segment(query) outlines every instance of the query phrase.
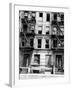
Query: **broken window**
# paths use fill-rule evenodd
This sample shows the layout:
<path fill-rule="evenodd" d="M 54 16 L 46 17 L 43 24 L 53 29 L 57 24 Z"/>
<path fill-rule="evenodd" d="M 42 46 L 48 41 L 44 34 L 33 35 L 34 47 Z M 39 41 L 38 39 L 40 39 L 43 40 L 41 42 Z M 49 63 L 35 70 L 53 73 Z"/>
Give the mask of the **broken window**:
<path fill-rule="evenodd" d="M 43 13 L 39 13 L 39 17 L 43 17 Z"/>
<path fill-rule="evenodd" d="M 40 64 L 40 55 L 39 54 L 35 54 L 34 57 L 34 61 L 36 64 Z"/>
<path fill-rule="evenodd" d="M 41 39 L 38 39 L 38 48 L 41 48 Z"/>
<path fill-rule="evenodd" d="M 50 21 L 50 14 L 47 14 L 47 16 L 46 21 Z"/>

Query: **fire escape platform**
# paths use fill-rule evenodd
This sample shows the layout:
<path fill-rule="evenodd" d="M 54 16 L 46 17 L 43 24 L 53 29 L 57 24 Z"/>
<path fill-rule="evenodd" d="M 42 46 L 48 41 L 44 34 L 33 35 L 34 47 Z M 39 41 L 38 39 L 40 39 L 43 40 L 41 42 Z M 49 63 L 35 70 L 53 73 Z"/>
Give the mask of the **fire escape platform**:
<path fill-rule="evenodd" d="M 60 39 L 64 39 L 64 35 L 51 35 L 52 40 L 53 39 L 57 37 L 56 36 Z"/>

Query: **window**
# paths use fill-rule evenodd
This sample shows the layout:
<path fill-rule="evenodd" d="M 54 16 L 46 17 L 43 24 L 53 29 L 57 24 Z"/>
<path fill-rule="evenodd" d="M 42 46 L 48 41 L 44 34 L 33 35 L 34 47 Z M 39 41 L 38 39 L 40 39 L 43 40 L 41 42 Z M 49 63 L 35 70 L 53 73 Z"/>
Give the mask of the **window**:
<path fill-rule="evenodd" d="M 46 26 L 46 34 L 49 34 L 50 27 L 48 26 Z"/>
<path fill-rule="evenodd" d="M 53 40 L 53 47 L 57 47 L 57 40 Z"/>
<path fill-rule="evenodd" d="M 36 64 L 40 64 L 40 55 L 39 54 L 35 54 L 34 57 L 34 61 Z"/>
<path fill-rule="evenodd" d="M 33 39 L 30 39 L 30 46 L 34 47 L 33 46 Z"/>
<path fill-rule="evenodd" d="M 61 18 L 61 20 L 64 20 L 64 15 L 62 13 Z"/>
<path fill-rule="evenodd" d="M 49 48 L 49 39 L 46 39 L 46 43 L 45 48 Z"/>
<path fill-rule="evenodd" d="M 39 17 L 43 17 L 43 13 L 39 13 Z"/>
<path fill-rule="evenodd" d="M 61 55 L 56 55 L 55 67 L 58 69 L 57 72 L 59 71 L 60 72 L 64 72 L 64 63 L 63 56 Z"/>
<path fill-rule="evenodd" d="M 35 28 L 35 26 L 33 25 L 31 25 L 31 30 L 34 30 Z"/>
<path fill-rule="evenodd" d="M 41 39 L 38 39 L 38 48 L 41 48 Z"/>
<path fill-rule="evenodd" d="M 49 34 L 49 31 L 47 31 L 46 34 Z"/>
<path fill-rule="evenodd" d="M 57 15 L 58 14 L 54 13 L 54 20 L 57 20 Z"/>
<path fill-rule="evenodd" d="M 27 31 L 27 27 L 28 29 L 27 24 L 23 24 L 23 30 L 26 31 Z"/>
<path fill-rule="evenodd" d="M 25 41 L 22 41 L 22 45 L 23 47 L 25 43 L 23 42 Z"/>
<path fill-rule="evenodd" d="M 38 26 L 38 30 L 42 30 L 42 26 Z"/>
<path fill-rule="evenodd" d="M 55 27 L 53 27 L 52 34 L 55 35 L 57 34 L 57 28 Z"/>
<path fill-rule="evenodd" d="M 51 55 L 45 55 L 45 64 L 47 67 L 51 67 L 52 63 L 51 62 Z"/>
<path fill-rule="evenodd" d="M 50 21 L 50 14 L 47 14 L 47 20 L 45 21 Z"/>
<path fill-rule="evenodd" d="M 41 32 L 39 29 L 38 34 L 42 34 L 42 30 Z"/>
<path fill-rule="evenodd" d="M 35 12 L 32 12 L 32 17 L 35 17 Z"/>

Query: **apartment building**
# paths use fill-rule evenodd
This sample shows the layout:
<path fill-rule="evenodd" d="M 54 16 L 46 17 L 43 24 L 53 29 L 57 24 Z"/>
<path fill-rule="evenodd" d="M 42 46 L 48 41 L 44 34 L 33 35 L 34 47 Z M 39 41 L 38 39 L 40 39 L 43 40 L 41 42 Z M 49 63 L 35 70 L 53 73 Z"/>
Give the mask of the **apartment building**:
<path fill-rule="evenodd" d="M 20 11 L 19 14 L 20 12 L 19 21 L 20 19 L 19 28 L 20 26 L 19 35 L 20 33 L 19 37 L 20 41 L 19 39 L 19 57 L 20 73 L 36 73 L 43 74 L 47 73 L 48 74 L 63 74 L 64 72 L 64 13 L 60 12 L 61 13 L 55 12 L 44 12 L 34 11 L 36 12 L 32 11 Z"/>

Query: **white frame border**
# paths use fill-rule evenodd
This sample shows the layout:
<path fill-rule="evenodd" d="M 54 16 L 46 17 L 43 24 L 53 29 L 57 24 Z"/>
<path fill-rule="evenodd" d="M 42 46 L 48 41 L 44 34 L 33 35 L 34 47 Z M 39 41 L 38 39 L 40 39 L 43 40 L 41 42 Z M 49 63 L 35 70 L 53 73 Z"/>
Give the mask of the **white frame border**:
<path fill-rule="evenodd" d="M 9 82 L 11 87 L 14 86 L 21 86 L 30 85 L 28 86 L 33 85 L 42 85 L 47 84 L 62 83 L 69 83 L 70 81 L 70 65 L 69 61 L 68 61 L 70 57 L 69 54 L 70 54 L 69 51 L 70 49 L 68 48 L 68 44 L 67 44 L 69 39 L 69 32 L 68 34 L 69 25 L 69 17 L 68 19 L 69 15 L 68 17 L 69 13 L 69 8 L 65 7 L 55 7 L 39 6 L 33 6 L 29 5 L 17 4 L 12 3 L 11 5 L 10 3 L 10 29 L 9 27 L 10 31 L 10 69 L 9 74 L 10 72 Z M 64 50 L 65 50 L 64 54 L 65 54 L 64 58 L 66 58 L 63 60 L 66 60 L 65 67 L 65 73 L 64 77 L 58 77 L 58 79 L 54 77 L 48 78 L 49 77 L 41 79 L 40 78 L 40 82 L 39 79 L 34 79 L 30 80 L 32 79 L 26 80 L 19 80 L 19 69 L 18 64 L 19 66 L 18 59 L 18 53 L 15 52 L 19 52 L 17 48 L 18 48 L 18 32 L 19 34 L 18 29 L 18 25 L 19 25 L 18 21 L 17 17 L 18 19 L 18 11 L 20 10 L 24 9 L 22 10 L 27 10 L 42 11 L 55 11 L 67 13 L 64 15 L 66 15 L 65 18 L 65 25 L 67 26 L 64 26 L 65 30 L 65 34 L 64 39 L 65 37 L 64 41 L 65 40 L 64 44 L 65 42 L 65 46 Z M 34 80 L 38 82 L 31 83 L 34 81 Z M 66 37 L 67 35 L 68 35 L 68 37 Z"/>

